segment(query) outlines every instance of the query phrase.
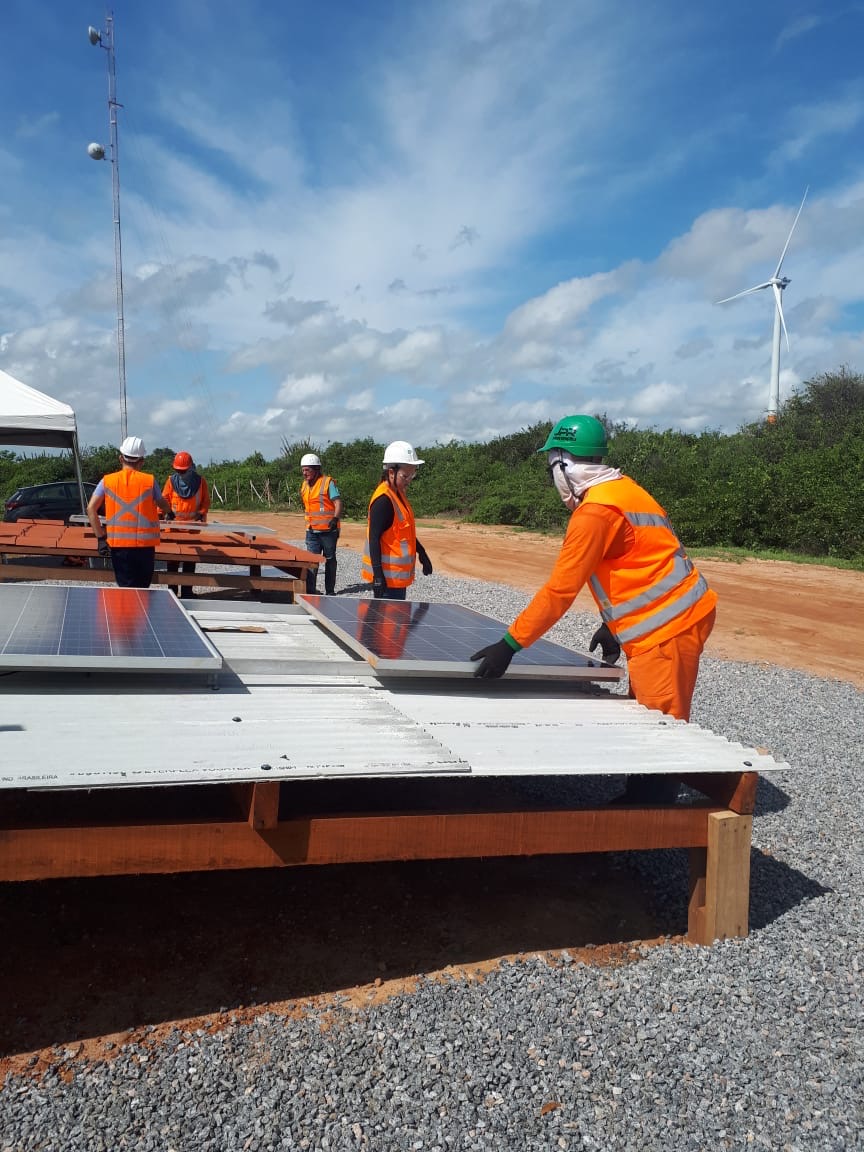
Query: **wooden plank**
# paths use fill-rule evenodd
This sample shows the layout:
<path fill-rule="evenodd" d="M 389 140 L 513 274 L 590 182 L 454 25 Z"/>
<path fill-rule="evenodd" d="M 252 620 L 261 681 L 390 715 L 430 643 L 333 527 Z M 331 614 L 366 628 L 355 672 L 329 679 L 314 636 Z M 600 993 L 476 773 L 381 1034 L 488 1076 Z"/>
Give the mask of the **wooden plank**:
<path fill-rule="evenodd" d="M 708 819 L 708 841 L 703 855 L 698 851 L 691 853 L 690 903 L 688 922 L 688 936 L 695 943 L 709 945 L 718 939 L 747 936 L 748 932 L 751 836 L 752 832 L 752 816 L 726 812 L 710 812 Z"/>
<path fill-rule="evenodd" d="M 690 773 L 681 775 L 680 779 L 688 786 L 701 792 L 718 805 L 739 814 L 752 814 L 754 810 L 758 780 L 758 773 L 754 771 L 743 771 L 739 773 Z"/>
<path fill-rule="evenodd" d="M 261 576 L 256 577 L 238 573 L 179 573 L 155 571 L 152 583 L 167 586 L 182 585 L 241 590 L 269 590 L 292 594 L 305 592 L 305 580 L 300 578 Z M 61 579 L 65 582 L 84 582 L 113 583 L 113 570 L 109 568 L 48 568 L 43 566 L 14 564 L 0 567 L 0 580 L 30 580 Z"/>
<path fill-rule="evenodd" d="M 313 864 L 615 851 L 676 847 L 707 847 L 710 808 L 671 807 L 662 809 L 606 809 L 566 811 L 378 815 L 294 818 L 270 828 L 252 829 L 249 820 L 148 825 L 7 829 L 0 832 L 0 880 L 17 880 Z M 725 865 L 713 875 L 715 885 L 725 883 L 730 842 L 727 834 L 718 856 Z M 732 913 L 715 900 L 717 922 L 726 925 Z M 261 810 L 272 812 L 273 794 L 262 793 Z M 740 892 L 732 903 L 740 905 Z"/>

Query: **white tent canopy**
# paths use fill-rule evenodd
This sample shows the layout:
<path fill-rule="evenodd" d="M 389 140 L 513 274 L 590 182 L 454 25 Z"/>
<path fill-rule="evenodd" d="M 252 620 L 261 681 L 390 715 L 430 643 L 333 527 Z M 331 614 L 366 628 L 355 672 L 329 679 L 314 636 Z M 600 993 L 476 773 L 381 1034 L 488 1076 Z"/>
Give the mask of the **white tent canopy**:
<path fill-rule="evenodd" d="M 77 431 L 75 413 L 71 407 L 27 386 L 0 369 L 0 443 L 32 446 L 77 448 Z"/>
<path fill-rule="evenodd" d="M 0 443 L 38 447 L 66 448 L 72 452 L 83 512 L 85 501 L 82 482 L 75 413 L 70 406 L 24 384 L 0 369 Z"/>

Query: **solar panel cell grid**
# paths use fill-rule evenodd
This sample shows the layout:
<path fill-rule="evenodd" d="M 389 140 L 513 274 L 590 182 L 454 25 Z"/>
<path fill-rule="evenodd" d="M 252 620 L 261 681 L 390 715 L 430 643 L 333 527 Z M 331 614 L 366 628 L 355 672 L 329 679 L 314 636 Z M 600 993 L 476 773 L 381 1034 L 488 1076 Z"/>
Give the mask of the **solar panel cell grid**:
<path fill-rule="evenodd" d="M 106 667 L 141 670 L 219 668 L 222 660 L 168 589 L 134 589 L 89 586 L 73 587 L 24 584 L 0 587 L 0 665 L 19 667 Z"/>
<path fill-rule="evenodd" d="M 470 657 L 478 650 L 500 639 L 505 629 L 503 623 L 456 604 L 303 596 L 299 598 L 324 626 L 364 657 L 380 672 L 410 674 L 428 672 L 464 675 L 474 672 Z M 514 657 L 507 675 L 549 675 L 595 679 L 619 679 L 622 672 L 550 641 L 540 640 Z"/>

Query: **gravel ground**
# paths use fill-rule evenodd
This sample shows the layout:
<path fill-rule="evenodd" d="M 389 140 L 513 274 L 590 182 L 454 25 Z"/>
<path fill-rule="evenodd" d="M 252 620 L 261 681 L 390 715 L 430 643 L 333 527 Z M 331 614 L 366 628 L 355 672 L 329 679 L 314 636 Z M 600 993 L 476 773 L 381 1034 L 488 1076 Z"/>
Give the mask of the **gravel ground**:
<path fill-rule="evenodd" d="M 864 1148 L 862 969 L 864 965 L 864 790 L 862 694 L 847 685 L 769 666 L 704 660 L 692 720 L 730 738 L 770 749 L 794 769 L 760 781 L 754 838 L 750 937 L 705 948 L 669 943 L 639 949 L 635 962 L 613 969 L 534 958 L 505 963 L 482 982 L 423 980 L 417 989 L 365 1010 L 341 1002 L 289 1018 L 270 1013 L 213 1033 L 174 1031 L 159 1048 L 129 1044 L 111 1062 L 80 1064 L 71 1079 L 53 1071 L 39 1081 L 10 1076 L 0 1096 L 0 1150 L 130 1149 L 184 1152 L 301 1149 L 352 1150 L 717 1149 L 747 1147 L 793 1150 Z M 526 598 L 504 587 L 434 576 L 419 580 L 410 593 L 414 599 L 455 600 L 509 622 Z M 686 863 L 679 852 L 640 855 L 639 867 L 655 900 L 680 899 Z M 593 617 L 574 613 L 550 635 L 583 649 L 595 625 Z M 360 576 L 356 554 L 341 551 L 338 587 L 343 590 Z"/>

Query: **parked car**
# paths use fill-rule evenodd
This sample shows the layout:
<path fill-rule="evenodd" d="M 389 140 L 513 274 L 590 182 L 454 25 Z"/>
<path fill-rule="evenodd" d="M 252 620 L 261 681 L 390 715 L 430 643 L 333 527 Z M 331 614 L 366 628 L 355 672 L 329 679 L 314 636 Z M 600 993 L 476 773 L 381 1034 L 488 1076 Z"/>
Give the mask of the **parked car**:
<path fill-rule="evenodd" d="M 13 522 L 23 519 L 44 519 L 68 521 L 71 515 L 81 513 L 80 497 L 77 482 L 67 481 L 28 486 L 19 488 L 5 501 L 4 521 Z M 95 490 L 95 484 L 84 483 L 85 502 L 89 500 Z"/>

